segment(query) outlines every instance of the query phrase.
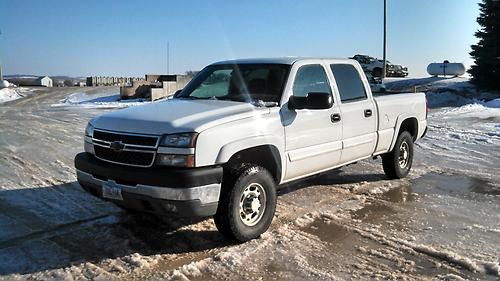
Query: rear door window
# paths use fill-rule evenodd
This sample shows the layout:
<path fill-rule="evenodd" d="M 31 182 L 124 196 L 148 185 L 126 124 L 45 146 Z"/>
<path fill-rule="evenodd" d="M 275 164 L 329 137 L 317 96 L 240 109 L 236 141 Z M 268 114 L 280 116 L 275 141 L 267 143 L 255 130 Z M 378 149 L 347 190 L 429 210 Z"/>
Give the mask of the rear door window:
<path fill-rule="evenodd" d="M 365 100 L 367 97 L 365 90 L 365 88 L 358 71 L 353 65 L 347 64 L 332 64 L 330 66 L 336 81 L 340 96 L 342 102 L 356 101 L 361 100 Z"/>

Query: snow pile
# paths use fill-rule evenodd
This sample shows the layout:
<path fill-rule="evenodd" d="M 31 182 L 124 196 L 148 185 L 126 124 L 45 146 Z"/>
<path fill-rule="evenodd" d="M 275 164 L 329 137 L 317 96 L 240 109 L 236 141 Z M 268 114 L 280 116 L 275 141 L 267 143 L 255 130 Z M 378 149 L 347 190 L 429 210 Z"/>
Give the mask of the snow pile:
<path fill-rule="evenodd" d="M 150 103 L 144 99 L 133 99 L 121 100 L 119 94 L 117 93 L 105 96 L 101 95 L 90 95 L 86 93 L 77 92 L 70 95 L 60 100 L 58 104 L 53 104 L 52 107 L 63 107 L 68 106 L 88 108 L 122 108 L 132 106 L 142 105 L 148 103 Z"/>
<path fill-rule="evenodd" d="M 0 103 L 2 103 L 18 99 L 24 97 L 26 92 L 29 92 L 29 90 L 25 88 L 2 88 L 4 89 L 0 89 Z"/>
<path fill-rule="evenodd" d="M 491 107 L 498 108 L 500 103 L 498 99 L 500 93 L 496 92 L 488 92 L 480 91 L 470 82 L 468 78 L 460 77 L 447 78 L 443 77 L 429 77 L 427 78 L 387 78 L 383 81 L 386 83 L 386 89 L 390 92 L 418 92 L 425 92 L 428 100 L 428 104 L 430 108 L 445 107 L 458 107 L 470 104 L 478 103 L 486 107 Z M 487 102 L 489 99 L 494 101 Z"/>
<path fill-rule="evenodd" d="M 10 83 L 6 80 L 0 80 L 0 89 L 6 88 L 9 87 Z"/>
<path fill-rule="evenodd" d="M 434 113 L 433 117 L 434 116 L 447 119 L 459 117 L 462 118 L 472 117 L 482 119 L 500 118 L 500 99 L 495 99 L 488 102 L 478 100 L 474 100 L 473 103 L 469 103 L 459 107 L 446 108 L 441 111 Z"/>
<path fill-rule="evenodd" d="M 453 92 L 427 92 L 426 94 L 428 102 L 428 106 L 431 108 L 443 107 L 452 106 L 461 106 L 469 104 L 474 103 L 474 99 L 468 98 Z"/>
<path fill-rule="evenodd" d="M 461 77 L 448 78 L 442 77 L 430 77 L 426 78 L 389 78 L 383 79 L 387 90 L 391 91 L 412 92 L 414 91 L 415 87 L 418 92 L 476 92 L 476 87 L 468 81 L 469 79 Z"/>

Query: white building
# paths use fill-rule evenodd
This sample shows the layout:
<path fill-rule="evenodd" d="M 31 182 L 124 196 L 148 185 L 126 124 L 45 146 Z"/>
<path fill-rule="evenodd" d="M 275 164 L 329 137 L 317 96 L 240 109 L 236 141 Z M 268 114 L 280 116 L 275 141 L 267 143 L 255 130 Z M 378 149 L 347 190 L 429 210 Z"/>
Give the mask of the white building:
<path fill-rule="evenodd" d="M 53 87 L 53 82 L 51 78 L 47 76 L 41 76 L 43 77 L 38 77 L 35 81 L 35 86 Z"/>

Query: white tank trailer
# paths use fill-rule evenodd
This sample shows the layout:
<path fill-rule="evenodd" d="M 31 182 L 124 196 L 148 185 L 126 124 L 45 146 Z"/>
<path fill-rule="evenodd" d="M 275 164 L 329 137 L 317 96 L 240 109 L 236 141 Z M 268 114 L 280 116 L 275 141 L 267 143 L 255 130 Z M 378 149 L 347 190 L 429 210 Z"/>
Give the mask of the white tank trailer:
<path fill-rule="evenodd" d="M 459 76 L 464 75 L 466 70 L 464 64 L 462 63 L 450 63 L 450 62 L 446 60 L 442 63 L 430 63 L 427 68 L 427 71 L 429 75 L 436 76 Z"/>

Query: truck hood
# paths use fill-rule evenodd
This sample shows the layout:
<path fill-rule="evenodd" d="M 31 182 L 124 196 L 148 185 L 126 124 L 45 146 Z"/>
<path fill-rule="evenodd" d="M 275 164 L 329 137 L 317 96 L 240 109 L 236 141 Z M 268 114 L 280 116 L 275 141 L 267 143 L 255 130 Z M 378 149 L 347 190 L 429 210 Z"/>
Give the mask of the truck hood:
<path fill-rule="evenodd" d="M 200 132 L 208 128 L 236 120 L 262 114 L 269 113 L 269 108 L 259 108 L 247 103 L 216 100 L 193 100 L 173 99 L 164 101 L 151 103 L 146 105 L 132 107 L 108 113 L 95 118 L 91 122 L 95 128 L 123 132 L 159 135 L 186 132 Z"/>

